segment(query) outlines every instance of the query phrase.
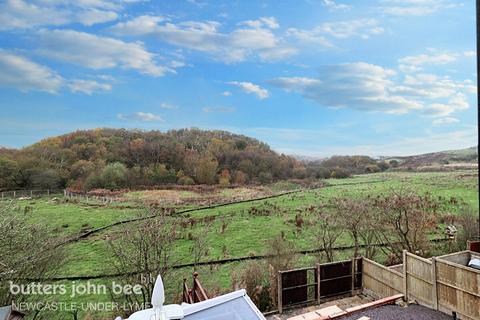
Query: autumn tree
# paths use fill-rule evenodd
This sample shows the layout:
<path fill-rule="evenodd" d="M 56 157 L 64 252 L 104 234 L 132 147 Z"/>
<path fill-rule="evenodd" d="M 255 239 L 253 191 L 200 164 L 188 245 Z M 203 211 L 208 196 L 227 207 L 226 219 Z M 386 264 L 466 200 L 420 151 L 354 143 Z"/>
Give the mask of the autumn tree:
<path fill-rule="evenodd" d="M 198 183 L 205 184 L 215 184 L 216 180 L 216 176 L 218 165 L 218 161 L 208 156 L 203 156 L 198 162 L 196 170 L 195 178 Z"/>
<path fill-rule="evenodd" d="M 228 169 L 223 169 L 220 174 L 219 177 L 219 184 L 222 186 L 226 186 L 230 185 L 230 182 L 231 178 L 230 173 Z"/>

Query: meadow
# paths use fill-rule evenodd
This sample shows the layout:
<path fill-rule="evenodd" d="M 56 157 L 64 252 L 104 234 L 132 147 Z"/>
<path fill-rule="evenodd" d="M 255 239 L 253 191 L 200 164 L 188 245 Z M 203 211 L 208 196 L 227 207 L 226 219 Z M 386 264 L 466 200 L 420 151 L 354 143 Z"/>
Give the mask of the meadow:
<path fill-rule="evenodd" d="M 285 182 L 263 187 L 215 190 L 213 195 L 191 191 L 160 190 L 131 192 L 123 195 L 124 201 L 105 204 L 99 202 L 44 198 L 21 201 L 17 202 L 27 212 L 29 223 L 47 225 L 52 235 L 73 238 L 92 229 L 108 226 L 113 223 L 151 214 L 148 206 L 159 199 L 162 209 L 171 208 L 167 221 L 180 222 L 172 256 L 175 265 L 193 263 L 192 248 L 196 236 L 201 236 L 205 250 L 200 261 L 218 260 L 269 254 L 268 242 L 281 236 L 291 241 L 297 251 L 320 248 L 316 236 L 317 228 L 308 214 L 308 207 L 319 206 L 336 197 L 356 198 L 379 195 L 387 195 L 393 191 L 411 190 L 453 203 L 448 208 L 449 214 L 456 215 L 462 202 L 478 210 L 478 188 L 477 171 L 462 170 L 449 172 L 388 172 L 355 176 L 345 179 L 328 179 L 308 190 L 293 182 Z M 65 244 L 66 259 L 59 267 L 56 277 L 51 283 L 64 284 L 68 287 L 82 282 L 107 283 L 114 279 L 108 276 L 114 273 L 110 243 L 121 238 L 126 229 L 137 228 L 148 219 L 110 227 L 82 239 Z M 202 266 L 196 268 L 206 289 L 216 293 L 231 291 L 233 275 L 240 273 L 246 262 L 231 262 L 231 263 Z M 172 270 L 166 283 L 169 296 L 167 301 L 178 301 L 181 292 L 182 278 L 191 278 L 192 266 Z M 44 297 L 49 301 L 84 303 L 94 301 L 110 301 L 110 296 L 86 294 L 73 298 L 63 295 Z M 323 259 L 318 253 L 298 256 L 296 266 L 310 265 Z M 36 319 L 72 319 L 73 313 L 45 312 Z M 203 208 L 207 205 L 266 197 L 293 191 L 295 192 L 267 199 L 230 204 L 213 208 Z M 347 246 L 352 244 L 352 239 L 345 233 L 338 240 L 337 246 Z M 111 311 L 91 311 L 93 318 L 111 317 Z M 337 253 L 336 259 L 349 258 L 353 251 L 345 250 Z M 443 231 L 439 228 L 432 237 L 441 237 Z M 299 214 L 304 221 L 299 227 L 297 222 Z M 377 260 L 383 261 L 386 256 L 378 255 Z M 187 208 L 191 211 L 182 214 Z"/>

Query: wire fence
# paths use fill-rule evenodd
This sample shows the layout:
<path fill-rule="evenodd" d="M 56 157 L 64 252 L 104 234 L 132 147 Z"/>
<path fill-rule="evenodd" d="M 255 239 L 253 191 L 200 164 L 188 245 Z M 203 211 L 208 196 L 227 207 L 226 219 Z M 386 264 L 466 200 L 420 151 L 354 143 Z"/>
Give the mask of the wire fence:
<path fill-rule="evenodd" d="M 29 199 L 45 197 L 56 196 L 60 196 L 64 194 L 64 189 L 47 189 L 43 190 L 37 189 L 32 189 L 30 190 L 16 190 L 4 191 L 0 192 L 0 200 L 11 199 Z"/>

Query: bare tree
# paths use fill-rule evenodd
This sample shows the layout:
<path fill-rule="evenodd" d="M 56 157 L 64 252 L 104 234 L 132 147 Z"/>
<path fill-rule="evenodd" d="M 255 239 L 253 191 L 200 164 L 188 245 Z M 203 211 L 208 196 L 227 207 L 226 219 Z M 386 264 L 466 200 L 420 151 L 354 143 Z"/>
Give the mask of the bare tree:
<path fill-rule="evenodd" d="M 478 230 L 478 213 L 470 206 L 465 205 L 460 208 L 460 211 L 457 219 L 456 219 L 460 227 L 457 240 L 460 250 L 464 250 L 467 240 L 473 240 L 477 236 Z"/>
<path fill-rule="evenodd" d="M 372 206 L 372 202 L 370 197 L 366 196 L 357 197 L 355 198 L 343 196 L 343 197 L 334 198 L 330 201 L 330 205 L 334 208 L 334 212 L 339 218 L 340 226 L 349 234 L 353 241 L 354 245 L 354 256 L 356 257 L 360 255 L 360 248 L 362 244 L 365 248 L 365 256 L 370 259 L 374 257 L 376 253 L 376 231 L 379 227 L 375 210 Z"/>
<path fill-rule="evenodd" d="M 421 254 L 428 248 L 428 235 L 437 227 L 437 219 L 440 208 L 440 204 L 428 195 L 419 195 L 410 191 L 399 191 L 389 195 L 373 199 L 373 205 L 379 216 L 377 236 L 381 242 L 388 243 L 388 248 L 390 252 L 398 258 L 400 258 L 404 249 L 414 253 Z"/>
<path fill-rule="evenodd" d="M 15 202 L 0 202 L 0 305 L 9 305 L 14 301 L 17 303 L 22 301 L 28 297 L 21 295 L 13 295 L 10 290 L 10 281 L 15 284 L 20 285 L 27 285 L 31 282 L 42 282 L 47 278 L 55 275 L 62 263 L 64 256 L 63 251 L 59 244 L 64 240 L 52 236 L 48 229 L 45 227 L 30 223 L 27 219 L 28 217 L 26 211 L 22 210 Z M 35 296 L 28 296 L 29 301 L 35 301 Z"/>
<path fill-rule="evenodd" d="M 327 261 L 330 262 L 334 261 L 335 250 L 336 244 L 339 238 L 343 234 L 343 230 L 341 226 L 340 221 L 338 216 L 329 212 L 323 211 L 321 209 L 317 210 L 316 233 L 316 237 L 322 248 L 325 255 Z"/>
<path fill-rule="evenodd" d="M 291 269 L 296 261 L 295 246 L 293 242 L 286 239 L 281 235 L 267 242 L 268 253 L 271 255 L 267 258 L 267 262 L 269 274 L 270 288 L 269 290 L 270 294 L 270 298 L 275 308 L 277 303 L 278 285 L 277 279 L 279 271 Z"/>
<path fill-rule="evenodd" d="M 194 272 L 196 272 L 198 268 L 198 264 L 200 263 L 202 259 L 208 256 L 209 250 L 209 244 L 207 236 L 211 228 L 207 223 L 201 231 L 191 236 L 192 240 L 192 245 L 190 249 L 190 253 L 193 258 L 194 266 Z"/>
<path fill-rule="evenodd" d="M 165 215 L 160 215 L 156 218 L 145 222 L 135 229 L 129 227 L 122 230 L 122 236 L 118 239 L 110 239 L 109 243 L 113 256 L 113 265 L 120 276 L 119 281 L 121 285 L 137 285 L 141 287 L 141 294 L 130 294 L 116 295 L 112 292 L 111 294 L 113 301 L 128 303 L 130 310 L 124 310 L 124 316 L 128 317 L 131 313 L 149 306 L 157 274 L 164 278 L 168 278 L 169 268 L 173 263 L 172 259 L 173 243 L 176 237 L 176 225 L 173 220 L 168 219 Z"/>

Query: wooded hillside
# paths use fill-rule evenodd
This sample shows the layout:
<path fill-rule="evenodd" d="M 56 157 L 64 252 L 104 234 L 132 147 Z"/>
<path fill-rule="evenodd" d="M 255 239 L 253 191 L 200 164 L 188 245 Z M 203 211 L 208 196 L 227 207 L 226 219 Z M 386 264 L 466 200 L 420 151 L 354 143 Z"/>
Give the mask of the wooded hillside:
<path fill-rule="evenodd" d="M 382 171 L 387 168 L 373 159 L 365 156 L 341 157 L 337 156 L 321 162 L 306 163 L 285 155 L 272 151 L 268 145 L 252 138 L 223 131 L 208 131 L 196 129 L 171 130 L 167 132 L 118 129 L 95 129 L 75 132 L 56 137 L 48 138 L 23 149 L 0 149 L 0 189 L 50 189 L 68 187 L 80 190 L 100 188 L 113 189 L 172 184 L 190 185 L 197 184 L 219 184 L 223 185 L 236 184 L 259 183 L 263 184 L 278 180 L 293 178 L 299 179 L 310 178 L 342 178 L 355 174 Z"/>
<path fill-rule="evenodd" d="M 255 181 L 267 183 L 273 180 L 294 177 L 297 171 L 304 171 L 302 164 L 291 157 L 280 155 L 271 150 L 268 145 L 251 138 L 222 131 L 206 131 L 195 129 L 174 130 L 166 132 L 117 129 L 94 129 L 96 130 L 78 131 L 64 135 L 43 140 L 31 146 L 18 150 L 0 149 L 0 188 L 6 189 L 19 188 L 49 188 L 69 186 L 79 189 L 104 188 L 117 188 L 175 183 L 184 184 L 224 184 L 235 183 L 242 184 Z"/>

